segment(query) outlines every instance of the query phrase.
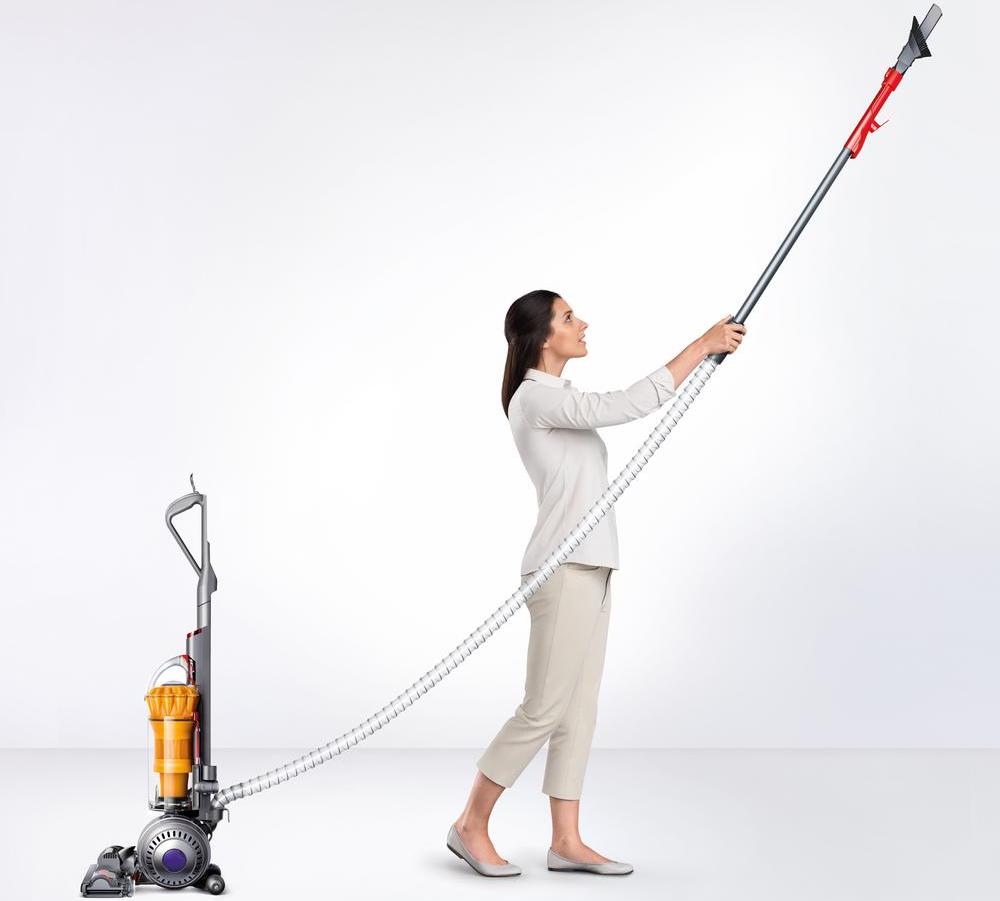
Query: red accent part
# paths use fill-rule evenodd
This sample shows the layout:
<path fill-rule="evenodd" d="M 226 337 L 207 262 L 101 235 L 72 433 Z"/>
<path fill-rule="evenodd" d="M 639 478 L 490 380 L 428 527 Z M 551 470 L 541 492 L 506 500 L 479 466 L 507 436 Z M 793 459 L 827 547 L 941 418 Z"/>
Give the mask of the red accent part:
<path fill-rule="evenodd" d="M 898 72 L 894 67 L 890 67 L 886 72 L 880 89 L 860 120 L 846 143 L 845 148 L 850 150 L 852 159 L 857 157 L 861 150 L 868 135 L 886 123 L 876 123 L 875 118 L 893 90 L 897 87 L 902 78 L 902 73 Z"/>
<path fill-rule="evenodd" d="M 187 638 L 189 639 L 193 636 L 203 631 L 202 627 L 197 629 L 191 632 L 187 633 Z"/>

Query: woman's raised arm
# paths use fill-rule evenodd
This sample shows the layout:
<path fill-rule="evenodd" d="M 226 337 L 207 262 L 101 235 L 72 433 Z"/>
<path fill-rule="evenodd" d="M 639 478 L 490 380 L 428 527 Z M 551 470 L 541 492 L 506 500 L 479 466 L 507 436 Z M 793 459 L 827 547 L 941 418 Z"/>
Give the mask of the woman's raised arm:
<path fill-rule="evenodd" d="M 676 394 L 672 373 L 665 365 L 625 389 L 605 392 L 587 392 L 536 383 L 526 384 L 522 386 L 521 410 L 527 424 L 537 427 L 551 427 L 585 429 L 621 424 L 649 414 Z"/>

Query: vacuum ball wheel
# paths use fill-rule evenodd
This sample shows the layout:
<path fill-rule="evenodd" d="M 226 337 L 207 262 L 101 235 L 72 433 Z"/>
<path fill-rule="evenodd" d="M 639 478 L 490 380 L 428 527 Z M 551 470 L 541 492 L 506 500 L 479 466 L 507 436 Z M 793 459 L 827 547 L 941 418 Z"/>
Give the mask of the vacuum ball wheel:
<path fill-rule="evenodd" d="M 223 893 L 225 889 L 225 882 L 221 874 L 220 868 L 214 864 L 209 864 L 201 881 L 201 888 L 213 895 L 219 895 Z"/>

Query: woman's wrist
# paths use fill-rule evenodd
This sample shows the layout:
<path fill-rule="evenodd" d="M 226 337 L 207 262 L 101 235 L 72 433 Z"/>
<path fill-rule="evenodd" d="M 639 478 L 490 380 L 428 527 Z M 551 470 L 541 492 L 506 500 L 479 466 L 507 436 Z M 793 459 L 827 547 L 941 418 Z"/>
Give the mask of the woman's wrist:
<path fill-rule="evenodd" d="M 708 354 L 707 343 L 703 335 L 689 344 L 677 357 L 667 363 L 666 367 L 670 372 L 674 381 L 675 387 L 680 385 L 695 368 Z"/>
<path fill-rule="evenodd" d="M 696 353 L 699 359 L 706 357 L 708 353 L 707 343 L 703 335 L 691 343 L 690 347 L 694 353 Z"/>

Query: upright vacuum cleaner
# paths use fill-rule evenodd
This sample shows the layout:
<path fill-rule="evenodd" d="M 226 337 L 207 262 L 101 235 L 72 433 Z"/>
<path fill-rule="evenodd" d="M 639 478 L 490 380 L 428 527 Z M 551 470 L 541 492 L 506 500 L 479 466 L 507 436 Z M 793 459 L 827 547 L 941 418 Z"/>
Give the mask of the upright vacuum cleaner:
<path fill-rule="evenodd" d="M 137 883 L 149 883 L 176 890 L 191 885 L 219 895 L 226 886 L 219 867 L 211 862 L 210 839 L 224 811 L 211 805 L 211 798 L 219 788 L 216 769 L 211 760 L 211 600 L 218 583 L 212 565 L 207 530 L 207 496 L 197 491 L 192 474 L 192 491 L 168 505 L 165 523 L 197 575 L 196 627 L 186 637 L 186 653 L 165 660 L 153 673 L 146 691 L 149 723 L 149 808 L 164 812 L 143 829 L 135 846 L 125 847 L 114 845 L 104 849 L 88 870 L 80 887 L 84 897 L 131 896 Z M 199 560 L 194 556 L 174 525 L 174 518 L 195 506 L 200 507 L 201 533 Z M 169 670 L 181 670 L 182 680 L 159 682 Z"/>
<path fill-rule="evenodd" d="M 613 506 L 677 424 L 726 355 L 722 353 L 707 356 L 687 380 L 668 411 L 624 469 L 528 581 L 447 656 L 383 708 L 347 733 L 287 764 L 220 791 L 210 749 L 210 604 L 217 582 L 211 565 L 207 535 L 207 501 L 196 489 L 169 505 L 166 523 L 198 576 L 197 628 L 187 636 L 187 653 L 166 661 L 155 671 L 146 695 L 154 751 L 150 770 L 158 775 L 150 790 L 149 807 L 163 813 L 144 828 L 134 847 L 107 847 L 88 871 L 80 889 L 85 896 L 131 896 L 134 884 L 144 882 L 175 889 L 193 885 L 218 895 L 225 888 L 220 869 L 210 861 L 210 837 L 230 803 L 303 774 L 370 737 L 438 683 L 504 624 L 561 566 Z M 844 165 L 859 154 L 868 136 L 881 126 L 875 118 L 914 60 L 931 55 L 926 41 L 942 14 L 938 6 L 933 4 L 920 24 L 914 17 L 906 43 L 893 66 L 886 71 L 881 87 L 732 321 L 744 322 Z M 173 517 L 196 505 L 201 507 L 201 560 L 197 562 L 173 526 Z M 157 682 L 172 667 L 183 671 L 184 681 Z"/>

